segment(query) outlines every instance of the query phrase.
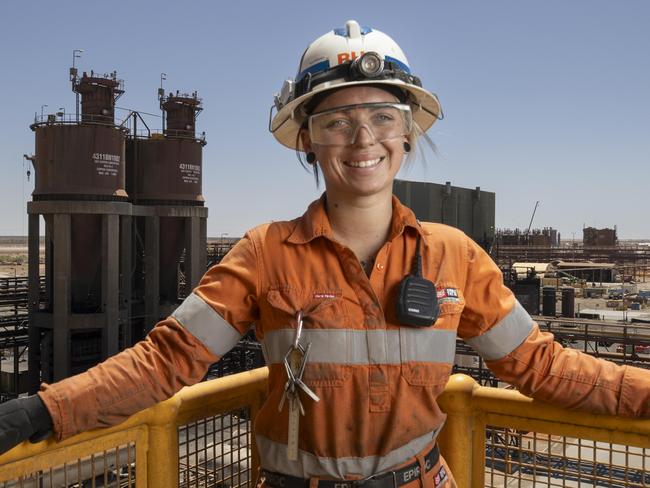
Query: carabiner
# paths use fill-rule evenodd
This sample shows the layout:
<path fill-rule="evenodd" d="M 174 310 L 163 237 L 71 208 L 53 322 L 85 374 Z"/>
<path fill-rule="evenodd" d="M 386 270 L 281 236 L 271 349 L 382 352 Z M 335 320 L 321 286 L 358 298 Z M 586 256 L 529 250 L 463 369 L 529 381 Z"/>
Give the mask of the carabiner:
<path fill-rule="evenodd" d="M 293 344 L 293 349 L 299 349 L 299 342 L 302 330 L 303 322 L 303 313 L 300 309 L 296 314 L 296 318 L 297 326 Z"/>

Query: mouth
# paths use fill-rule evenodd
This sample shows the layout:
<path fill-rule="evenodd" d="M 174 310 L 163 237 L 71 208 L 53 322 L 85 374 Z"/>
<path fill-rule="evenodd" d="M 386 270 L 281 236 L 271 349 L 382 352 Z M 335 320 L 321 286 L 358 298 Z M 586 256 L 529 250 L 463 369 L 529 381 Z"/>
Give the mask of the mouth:
<path fill-rule="evenodd" d="M 376 166 L 380 164 L 385 158 L 384 156 L 378 158 L 365 160 L 352 160 L 342 161 L 347 166 L 355 168 L 371 168 Z"/>

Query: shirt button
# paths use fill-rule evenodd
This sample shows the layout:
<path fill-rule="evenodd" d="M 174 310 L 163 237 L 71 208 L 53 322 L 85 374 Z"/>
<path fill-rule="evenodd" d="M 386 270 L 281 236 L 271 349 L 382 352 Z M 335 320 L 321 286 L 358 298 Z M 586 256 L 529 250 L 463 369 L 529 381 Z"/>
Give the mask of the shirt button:
<path fill-rule="evenodd" d="M 381 271 L 382 270 L 384 269 L 384 265 L 380 263 L 377 263 L 376 268 Z"/>

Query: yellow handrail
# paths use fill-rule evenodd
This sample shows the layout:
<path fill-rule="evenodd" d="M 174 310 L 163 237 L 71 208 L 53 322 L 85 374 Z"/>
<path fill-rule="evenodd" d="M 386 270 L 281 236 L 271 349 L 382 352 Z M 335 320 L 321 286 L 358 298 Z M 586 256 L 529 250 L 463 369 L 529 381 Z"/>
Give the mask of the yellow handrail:
<path fill-rule="evenodd" d="M 534 400 L 512 390 L 479 386 L 471 377 L 461 374 L 452 376 L 439 400 L 440 407 L 449 415 L 440 437 L 441 450 L 461 488 L 477 488 L 485 486 L 485 438 L 486 426 L 514 429 L 637 447 L 650 449 L 650 420 L 625 418 L 572 411 Z"/>
<path fill-rule="evenodd" d="M 75 462 L 94 453 L 114 450 L 129 443 L 134 444 L 136 487 L 178 487 L 179 480 L 178 426 L 248 406 L 253 419 L 263 402 L 267 392 L 268 368 L 261 368 L 185 388 L 173 397 L 133 416 L 120 425 L 81 434 L 60 443 L 46 441 L 35 445 L 24 443 L 0 457 L 0 481 L 13 480 L 66 463 Z M 453 375 L 438 402 L 449 417 L 439 439 L 441 450 L 461 488 L 485 486 L 486 426 L 509 428 L 646 448 L 650 448 L 650 420 L 626 419 L 573 412 L 536 401 L 510 390 L 481 387 L 470 377 L 463 375 Z M 254 481 L 258 459 L 253 441 L 253 463 L 249 480 Z"/>
<path fill-rule="evenodd" d="M 138 488 L 178 487 L 178 426 L 200 419 L 228 412 L 238 408 L 249 407 L 251 418 L 257 413 L 266 395 L 268 374 L 268 368 L 260 368 L 185 388 L 173 397 L 134 415 L 123 423 L 113 427 L 85 432 L 59 443 L 49 440 L 37 444 L 23 443 L 0 457 L 0 482 L 17 479 L 80 459 L 95 453 L 101 453 L 131 443 L 135 443 L 135 477 Z M 257 457 L 253 451 L 253 473 L 257 472 Z"/>

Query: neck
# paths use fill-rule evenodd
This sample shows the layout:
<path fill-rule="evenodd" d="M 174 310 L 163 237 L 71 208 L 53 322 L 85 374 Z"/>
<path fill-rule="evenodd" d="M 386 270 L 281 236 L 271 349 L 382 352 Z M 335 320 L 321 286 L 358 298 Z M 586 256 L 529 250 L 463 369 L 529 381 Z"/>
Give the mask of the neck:
<path fill-rule="evenodd" d="M 327 213 L 336 240 L 349 247 L 362 259 L 375 254 L 387 240 L 390 232 L 392 213 L 392 191 L 362 197 L 356 196 L 350 197 L 327 191 Z"/>

